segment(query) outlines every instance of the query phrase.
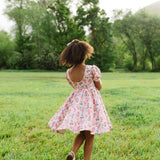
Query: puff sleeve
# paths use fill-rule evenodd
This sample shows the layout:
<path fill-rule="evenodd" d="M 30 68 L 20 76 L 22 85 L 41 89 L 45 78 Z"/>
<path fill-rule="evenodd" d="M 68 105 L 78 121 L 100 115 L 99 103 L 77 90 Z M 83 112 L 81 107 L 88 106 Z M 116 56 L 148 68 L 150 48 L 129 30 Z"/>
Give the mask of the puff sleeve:
<path fill-rule="evenodd" d="M 99 68 L 95 65 L 93 65 L 92 68 L 93 81 L 99 81 L 101 76 L 101 72 Z"/>

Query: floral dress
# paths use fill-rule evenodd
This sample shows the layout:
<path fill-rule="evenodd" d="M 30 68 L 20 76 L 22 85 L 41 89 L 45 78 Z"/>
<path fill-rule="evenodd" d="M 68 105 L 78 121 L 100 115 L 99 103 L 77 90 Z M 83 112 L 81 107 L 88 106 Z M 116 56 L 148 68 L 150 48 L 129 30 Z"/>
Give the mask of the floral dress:
<path fill-rule="evenodd" d="M 86 65 L 85 71 L 82 80 L 78 82 L 74 82 L 70 79 L 69 74 L 69 68 L 66 73 L 66 78 L 71 86 L 75 89 L 74 90 L 67 99 L 64 103 L 51 119 L 48 123 L 52 130 L 57 132 L 59 133 L 63 133 L 67 129 L 73 132 L 73 133 L 77 133 L 80 131 L 86 130 L 91 132 L 91 134 L 99 134 L 107 132 L 112 128 L 112 126 L 108 115 L 101 97 L 100 93 L 96 88 L 94 84 L 94 81 L 96 81 L 100 80 L 101 74 L 101 73 L 98 67 L 94 65 Z"/>

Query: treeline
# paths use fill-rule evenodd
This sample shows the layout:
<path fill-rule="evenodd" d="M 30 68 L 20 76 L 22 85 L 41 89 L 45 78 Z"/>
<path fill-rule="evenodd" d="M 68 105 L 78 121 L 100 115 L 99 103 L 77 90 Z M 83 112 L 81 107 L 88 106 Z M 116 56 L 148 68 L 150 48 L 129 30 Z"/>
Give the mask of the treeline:
<path fill-rule="evenodd" d="M 74 39 L 84 40 L 89 42 L 94 47 L 95 51 L 94 57 L 87 61 L 88 64 L 94 64 L 99 66 L 102 71 L 108 71 L 115 68 L 123 68 L 133 71 L 160 71 L 160 17 L 150 15 L 144 12 L 133 14 L 130 12 L 124 13 L 121 11 L 114 11 L 114 22 L 111 23 L 104 10 L 101 10 L 98 5 L 99 0 L 82 0 L 77 5 L 76 16 L 71 12 L 72 0 L 39 0 L 35 1 L 29 0 L 8 0 L 8 5 L 5 12 L 9 17 L 9 18 L 15 22 L 14 35 L 14 39 L 4 31 L 0 31 L 0 68 L 13 69 L 41 69 L 54 70 L 56 71 L 65 69 L 65 67 L 59 65 L 59 57 L 61 52 L 66 46 L 70 42 Z"/>

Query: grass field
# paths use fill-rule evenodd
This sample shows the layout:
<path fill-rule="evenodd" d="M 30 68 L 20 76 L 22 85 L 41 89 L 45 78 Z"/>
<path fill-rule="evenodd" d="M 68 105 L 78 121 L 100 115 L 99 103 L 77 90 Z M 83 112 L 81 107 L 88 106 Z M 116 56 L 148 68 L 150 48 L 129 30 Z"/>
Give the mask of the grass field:
<path fill-rule="evenodd" d="M 72 89 L 67 83 L 65 79 L 65 73 L 51 72 L 9 72 L 1 71 L 0 74 L 0 159 L 9 160 L 64 160 L 69 151 L 71 151 L 73 140 L 75 135 L 69 131 L 62 135 L 52 132 L 48 126 L 48 122 L 53 115 L 59 108 L 70 94 Z M 109 115 L 112 122 L 113 128 L 111 132 L 95 136 L 95 141 L 91 160 L 160 160 L 160 73 L 102 73 L 103 88 L 101 92 L 102 97 Z M 81 147 L 77 154 L 76 160 L 83 160 L 83 147 Z"/>

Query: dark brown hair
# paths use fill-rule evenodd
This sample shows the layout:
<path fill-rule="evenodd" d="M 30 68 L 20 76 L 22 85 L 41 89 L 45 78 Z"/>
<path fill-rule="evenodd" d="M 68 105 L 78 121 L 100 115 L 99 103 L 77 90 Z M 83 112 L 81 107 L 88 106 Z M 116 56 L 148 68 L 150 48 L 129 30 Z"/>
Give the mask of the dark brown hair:
<path fill-rule="evenodd" d="M 91 57 L 94 51 L 93 47 L 91 45 L 84 41 L 80 41 L 76 39 L 71 42 L 67 44 L 67 46 L 62 52 L 60 56 L 60 64 L 68 66 L 72 65 L 76 65 L 81 64 L 85 59 L 86 61 L 86 59 Z"/>

